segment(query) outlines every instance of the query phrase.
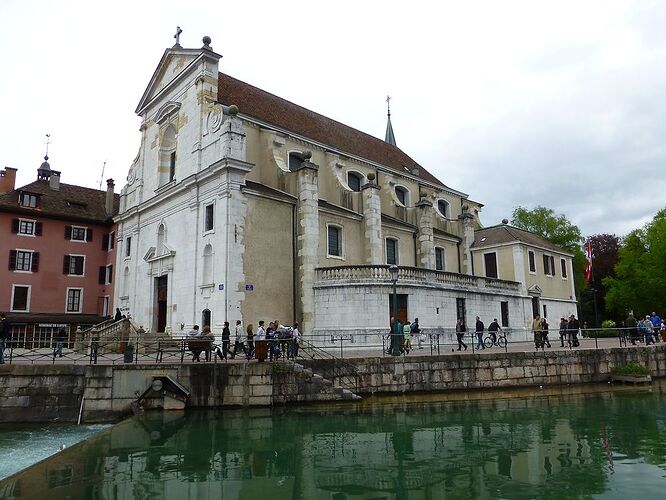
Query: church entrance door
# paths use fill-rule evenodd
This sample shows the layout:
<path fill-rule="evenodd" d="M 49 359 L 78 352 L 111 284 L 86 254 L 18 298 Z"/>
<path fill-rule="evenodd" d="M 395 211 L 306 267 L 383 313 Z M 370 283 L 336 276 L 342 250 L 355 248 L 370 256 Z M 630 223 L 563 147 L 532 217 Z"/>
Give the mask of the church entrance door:
<path fill-rule="evenodd" d="M 162 276 L 157 278 L 156 279 L 156 295 L 157 299 L 156 318 L 157 332 L 164 332 L 167 325 L 167 294 L 168 276 Z"/>
<path fill-rule="evenodd" d="M 408 295 L 404 294 L 397 294 L 397 314 L 394 314 L 392 302 L 392 294 L 389 294 L 389 319 L 396 316 L 403 324 L 407 319 L 408 313 L 407 309 L 408 301 Z"/>

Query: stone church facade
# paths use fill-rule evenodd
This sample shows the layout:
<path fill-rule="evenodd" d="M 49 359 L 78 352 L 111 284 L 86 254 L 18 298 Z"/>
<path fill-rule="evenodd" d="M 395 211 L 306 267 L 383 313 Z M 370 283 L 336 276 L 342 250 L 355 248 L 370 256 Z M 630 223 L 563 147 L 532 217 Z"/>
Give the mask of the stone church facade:
<path fill-rule="evenodd" d="M 474 260 L 489 252 L 475 236 L 482 228 L 478 217 L 482 205 L 440 181 L 396 146 L 391 129 L 386 142 L 313 112 L 218 71 L 221 56 L 215 53 L 207 36 L 201 49 L 186 49 L 177 44 L 166 50 L 135 112 L 142 118 L 140 149 L 121 192 L 116 270 L 115 304 L 149 329 L 180 334 L 195 324 L 209 324 L 218 336 L 224 321 L 252 323 L 277 319 L 284 324 L 299 321 L 305 334 L 324 343 L 331 335 L 346 334 L 360 344 L 377 342 L 377 334 L 386 332 L 391 312 L 389 264 L 398 265 L 398 316 L 418 318 L 425 329 L 452 328 L 458 315 L 470 322 L 479 314 L 487 323 L 504 313 L 509 327 L 524 328 L 531 320 L 535 300 L 550 304 L 550 316 L 575 313 L 573 289 L 562 290 L 527 282 L 526 266 L 495 269 L 482 272 Z M 501 247 L 526 248 L 527 243 L 516 240 Z M 560 251 L 567 269 L 571 269 L 571 256 Z"/>

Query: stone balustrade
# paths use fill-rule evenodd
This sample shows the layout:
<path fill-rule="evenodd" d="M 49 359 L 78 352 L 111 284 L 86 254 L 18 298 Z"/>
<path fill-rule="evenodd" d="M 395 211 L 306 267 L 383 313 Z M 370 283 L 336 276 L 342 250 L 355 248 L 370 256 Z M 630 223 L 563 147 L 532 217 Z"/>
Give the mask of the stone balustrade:
<path fill-rule="evenodd" d="M 442 284 L 460 286 L 471 288 L 487 288 L 515 292 L 519 290 L 520 283 L 516 282 L 492 278 L 488 278 L 435 270 L 404 266 L 398 266 L 398 284 Z M 391 279 L 388 265 L 353 265 L 349 266 L 324 267 L 317 268 L 317 280 L 318 284 L 335 283 L 339 284 L 363 282 L 370 283 L 390 283 Z"/>

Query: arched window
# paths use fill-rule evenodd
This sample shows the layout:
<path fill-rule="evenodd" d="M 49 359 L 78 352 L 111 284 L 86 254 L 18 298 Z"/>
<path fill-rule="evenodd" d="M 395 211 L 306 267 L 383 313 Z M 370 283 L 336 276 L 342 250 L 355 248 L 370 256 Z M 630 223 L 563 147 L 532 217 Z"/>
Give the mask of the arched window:
<path fill-rule="evenodd" d="M 395 193 L 398 200 L 405 207 L 409 205 L 409 194 L 408 190 L 403 187 L 399 186 L 395 186 Z"/>
<path fill-rule="evenodd" d="M 442 217 L 449 218 L 450 216 L 450 211 L 449 204 L 447 201 L 443 200 L 438 200 L 437 204 L 437 208 Z"/>
<path fill-rule="evenodd" d="M 327 227 L 327 257 L 342 257 L 342 228 L 336 225 L 328 224 Z"/>
<path fill-rule="evenodd" d="M 214 282 L 213 277 L 213 252 L 211 244 L 207 244 L 204 249 L 203 256 L 203 284 L 210 284 Z"/>
<path fill-rule="evenodd" d="M 174 125 L 170 124 L 163 133 L 160 145 L 159 164 L 159 184 L 160 186 L 172 181 L 175 180 L 176 168 L 176 155 L 177 133 Z"/>
<path fill-rule="evenodd" d="M 363 179 L 361 175 L 355 172 L 347 172 L 347 183 L 350 189 L 355 192 L 360 192 Z"/>
<path fill-rule="evenodd" d="M 398 254 L 398 240 L 394 238 L 386 238 L 386 263 L 390 265 L 398 265 L 399 261 Z"/>
<path fill-rule="evenodd" d="M 157 235 L 157 255 L 159 256 L 164 254 L 165 252 L 166 233 L 166 229 L 164 224 L 160 224 Z"/>
<path fill-rule="evenodd" d="M 210 327 L 212 317 L 211 312 L 209 309 L 205 309 L 202 311 L 202 315 L 201 326 L 202 328 L 207 326 Z"/>

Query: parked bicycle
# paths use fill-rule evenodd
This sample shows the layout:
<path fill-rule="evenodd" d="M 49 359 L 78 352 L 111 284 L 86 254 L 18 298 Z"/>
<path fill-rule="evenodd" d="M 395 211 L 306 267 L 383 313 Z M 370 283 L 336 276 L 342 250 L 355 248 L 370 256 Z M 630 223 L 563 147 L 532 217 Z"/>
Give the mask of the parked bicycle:
<path fill-rule="evenodd" d="M 486 348 L 490 348 L 495 345 L 503 349 L 506 348 L 508 342 L 504 331 L 501 330 L 497 332 L 497 339 L 495 343 L 493 343 L 493 339 L 491 335 L 487 335 L 484 339 L 484 344 Z"/>

